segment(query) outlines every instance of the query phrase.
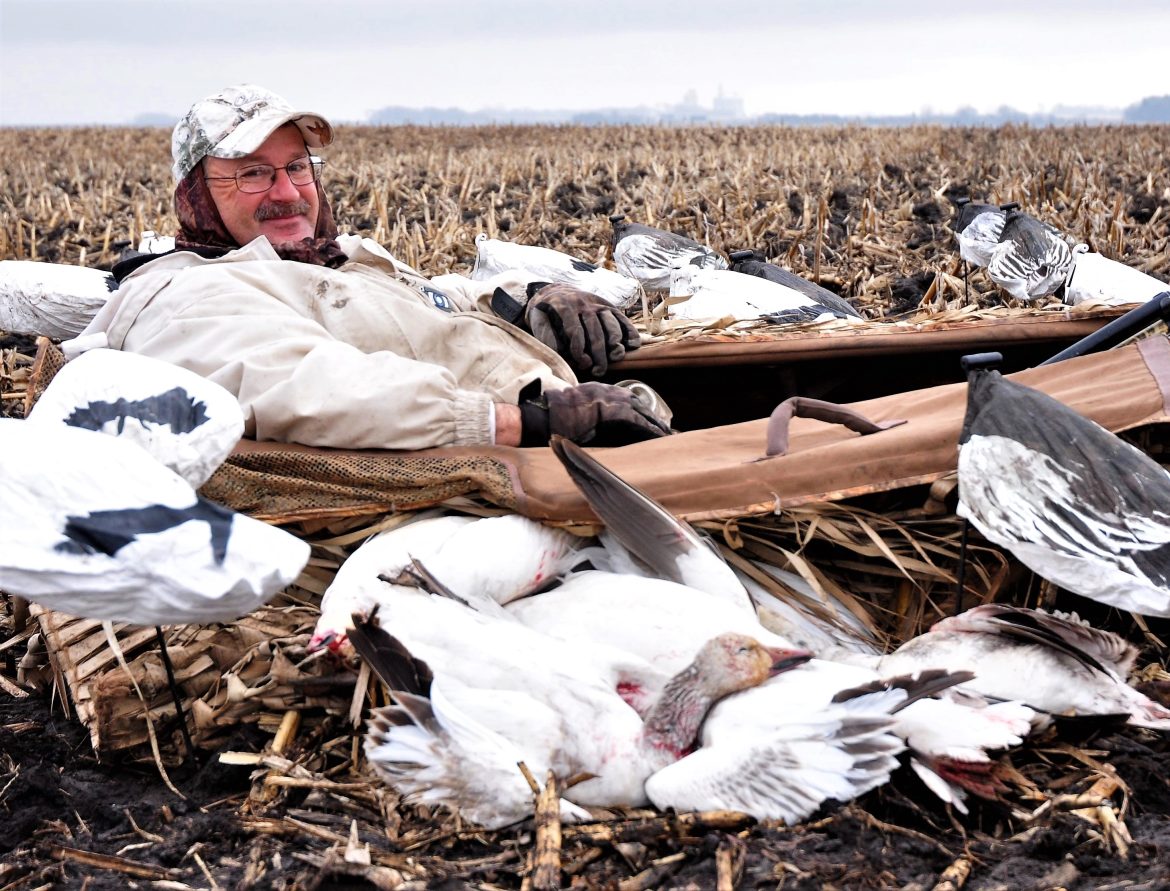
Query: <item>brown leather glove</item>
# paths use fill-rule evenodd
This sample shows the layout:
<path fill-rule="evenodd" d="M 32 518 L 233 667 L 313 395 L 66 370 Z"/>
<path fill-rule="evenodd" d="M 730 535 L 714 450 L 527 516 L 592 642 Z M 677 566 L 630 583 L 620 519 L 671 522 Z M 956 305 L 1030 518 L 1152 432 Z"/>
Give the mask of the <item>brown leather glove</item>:
<path fill-rule="evenodd" d="M 528 286 L 529 299 L 524 312 L 525 325 L 533 335 L 566 359 L 578 373 L 590 373 L 595 377 L 605 374 L 609 363 L 619 361 L 627 351 L 640 347 L 640 334 L 623 312 L 596 295 L 567 284 L 534 282 Z"/>
<path fill-rule="evenodd" d="M 596 382 L 588 382 L 577 386 L 541 394 L 526 387 L 520 398 L 522 426 L 521 447 L 547 445 L 552 434 L 557 434 L 582 445 L 615 446 L 668 435 L 671 429 L 627 388 Z"/>

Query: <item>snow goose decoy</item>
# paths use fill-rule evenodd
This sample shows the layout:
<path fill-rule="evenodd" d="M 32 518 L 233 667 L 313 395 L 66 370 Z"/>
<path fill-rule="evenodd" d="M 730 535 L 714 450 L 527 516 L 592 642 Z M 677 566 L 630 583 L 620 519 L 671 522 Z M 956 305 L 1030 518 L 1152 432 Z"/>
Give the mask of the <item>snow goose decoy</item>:
<path fill-rule="evenodd" d="M 97 431 L 133 441 L 195 488 L 202 486 L 229 455 L 244 433 L 244 415 L 235 397 L 223 387 L 187 369 L 149 357 L 111 349 L 93 349 L 64 364 L 29 413 L 29 422 L 71 426 Z"/>
<path fill-rule="evenodd" d="M 1073 259 L 1070 245 L 1055 228 L 1013 208 L 1007 212 L 998 244 L 992 251 L 987 267 L 988 276 L 998 285 L 1018 299 L 1027 302 L 1053 294 L 1063 286 L 1073 268 Z"/>
<path fill-rule="evenodd" d="M 633 307 L 640 295 L 640 284 L 633 278 L 545 247 L 518 244 L 489 238 L 486 233 L 480 233 L 475 240 L 477 256 L 469 278 L 476 281 L 486 281 L 504 273 L 517 273 L 528 282 L 561 282 L 591 293 L 622 309 Z"/>
<path fill-rule="evenodd" d="M 804 294 L 839 318 L 862 318 L 856 309 L 847 301 L 836 294 L 777 265 L 765 262 L 752 250 L 733 251 L 730 255 L 732 271 L 755 276 L 797 291 Z"/>
<path fill-rule="evenodd" d="M 689 668 L 670 680 L 644 720 L 617 696 L 552 677 L 538 660 L 531 664 L 525 689 L 495 691 L 488 697 L 479 689 L 468 689 L 439 670 L 421 670 L 415 658 L 404 672 L 384 664 L 386 654 L 403 649 L 373 626 L 356 620 L 351 639 L 375 672 L 389 684 L 395 704 L 378 710 L 371 718 L 365 743 L 366 756 L 377 773 L 403 795 L 446 806 L 489 828 L 500 828 L 531 814 L 532 795 L 516 766 L 521 760 L 538 777 L 551 769 L 562 778 L 588 773 L 590 778 L 567 789 L 564 797 L 580 806 L 636 806 L 648 803 L 645 782 L 654 772 L 686 756 L 712 703 L 804 662 L 811 654 L 801 651 L 773 651 L 740 634 L 715 636 L 695 656 Z M 402 677 L 421 679 L 414 689 L 402 690 Z M 480 651 L 464 657 L 490 659 L 492 654 Z"/>
<path fill-rule="evenodd" d="M 1029 302 L 1054 293 L 1065 283 L 1073 269 L 1074 261 L 1069 243 L 1055 228 L 1019 210 L 1016 202 L 998 206 L 961 202 L 953 222 L 962 260 L 985 268 L 992 281 L 1019 300 Z"/>
<path fill-rule="evenodd" d="M 643 224 L 625 221 L 624 215 L 610 216 L 612 227 L 611 245 L 615 268 L 638 281 L 648 290 L 666 290 L 670 288 L 671 271 L 675 266 L 684 265 L 713 269 L 728 269 L 728 262 L 712 249 L 687 237 Z"/>
<path fill-rule="evenodd" d="M 1170 474 L 1149 456 L 1047 394 L 1008 380 L 997 372 L 973 363 L 969 367 L 967 408 L 959 441 L 959 516 L 967 518 L 986 539 L 1003 547 L 1042 577 L 1070 591 L 1123 610 L 1153 616 L 1170 616 Z"/>
<path fill-rule="evenodd" d="M 936 623 L 931 630 L 913 639 L 879 661 L 880 670 L 898 672 L 926 665 L 958 671 L 970 669 L 976 676 L 963 686 L 987 697 L 1025 701 L 1030 707 L 1054 714 L 1101 715 L 1126 715 L 1128 723 L 1165 731 L 1170 730 L 1170 711 L 1129 686 L 1125 679 L 1134 664 L 1137 649 L 1117 635 L 1088 625 L 1074 614 L 1058 613 L 987 603 Z"/>
<path fill-rule="evenodd" d="M 132 441 L 86 429 L 53 423 L 0 419 L 0 449 L 5 457 L 0 499 L 4 546 L 0 553 L 0 589 L 74 616 L 150 625 L 231 621 L 255 609 L 295 579 L 309 558 L 309 545 L 286 532 L 202 499 L 191 486 Z"/>
<path fill-rule="evenodd" d="M 960 256 L 963 261 L 981 267 L 986 267 L 990 261 L 994 250 L 1000 242 L 1007 210 L 1019 206 L 1015 203 L 1001 206 L 971 202 L 968 198 L 956 200 L 956 213 L 951 222 L 959 247 Z"/>
<path fill-rule="evenodd" d="M 669 314 L 671 318 L 710 323 L 729 317 L 737 321 L 759 320 L 777 324 L 825 321 L 841 317 L 842 313 L 795 289 L 761 277 L 747 275 L 729 270 L 709 269 L 685 265 L 673 269 L 671 274 Z"/>
<path fill-rule="evenodd" d="M 31 336 L 41 335 L 57 339 L 74 337 L 87 327 L 95 314 L 108 300 L 118 284 L 110 273 L 82 266 L 23 260 L 2 260 L 0 264 L 0 331 Z"/>
<path fill-rule="evenodd" d="M 1067 281 L 1064 302 L 1073 305 L 1088 302 L 1110 305 L 1121 305 L 1145 303 L 1170 292 L 1167 284 L 1139 270 L 1094 252 L 1090 252 L 1086 244 L 1078 244 L 1073 249 L 1074 265 Z"/>

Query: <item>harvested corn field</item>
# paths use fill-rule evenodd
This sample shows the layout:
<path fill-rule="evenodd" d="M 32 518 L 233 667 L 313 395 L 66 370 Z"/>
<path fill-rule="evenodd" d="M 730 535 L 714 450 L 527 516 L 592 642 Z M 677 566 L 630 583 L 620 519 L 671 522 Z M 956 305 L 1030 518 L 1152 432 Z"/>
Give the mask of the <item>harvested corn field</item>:
<path fill-rule="evenodd" d="M 965 298 L 953 235 L 947 227 L 955 198 L 1019 206 L 1097 252 L 1164 279 L 1170 276 L 1170 174 L 1163 158 L 1170 127 L 1139 127 L 959 129 L 616 128 L 346 128 L 326 153 L 324 181 L 340 229 L 368 235 L 426 274 L 467 271 L 474 260 L 476 234 L 561 250 L 595 263 L 606 259 L 612 214 L 685 234 L 724 253 L 749 247 L 846 297 L 869 319 L 914 313 L 929 290 L 928 311 L 1000 305 L 1004 297 L 978 274 Z M 0 175 L 0 257 L 108 267 L 147 230 L 171 235 L 177 224 L 170 204 L 169 133 L 163 129 L 0 130 L 0 149 L 7 161 Z"/>
<path fill-rule="evenodd" d="M 369 776 L 351 718 L 382 695 L 348 668 L 334 672 L 306 650 L 317 601 L 341 563 L 371 530 L 397 522 L 393 516 L 293 523 L 314 548 L 309 566 L 285 597 L 230 632 L 190 627 L 168 628 L 169 647 L 188 692 L 197 755 L 187 758 L 153 634 L 119 628 L 125 658 L 145 688 L 134 692 L 94 624 L 52 620 L 26 626 L 8 598 L 0 622 L 0 889 L 59 887 L 260 888 L 424 887 L 803 888 L 1158 888 L 1169 882 L 1170 792 L 1165 776 L 1166 736 L 1105 722 L 1068 723 L 997 759 L 998 800 L 971 800 L 969 817 L 934 802 L 908 769 L 879 790 L 792 827 L 731 813 L 661 814 L 644 809 L 581 826 L 560 825 L 546 801 L 536 821 L 507 831 L 483 832 L 442 811 L 408 805 Z M 561 128 L 347 128 L 327 154 L 326 187 L 341 228 L 370 235 L 428 275 L 471 268 L 476 234 L 563 250 L 596 263 L 607 259 L 611 213 L 689 235 L 724 253 L 749 247 L 840 294 L 869 319 L 929 321 L 963 315 L 1026 312 L 977 271 L 966 289 L 949 221 L 954 198 L 1012 202 L 1100 252 L 1165 280 L 1170 274 L 1170 175 L 1162 156 L 1170 128 L 820 130 Z M 806 505 L 770 516 L 704 523 L 732 561 L 752 557 L 783 566 L 866 621 L 882 644 L 896 645 L 952 610 L 962 530 L 947 481 L 886 495 Z M 172 233 L 167 133 L 159 130 L 0 131 L 0 257 L 108 267 L 147 230 Z M 970 600 L 1069 605 L 999 549 L 972 537 L 965 579 Z M 1164 699 L 1166 623 L 1096 609 L 1091 617 L 1141 645 L 1141 689 Z M 33 344 L 25 339 L 0 339 L 0 409 L 19 417 L 32 370 Z M 70 660 L 49 663 L 37 627 L 52 635 Z M 131 720 L 146 700 L 160 739 L 152 752 L 146 722 Z M 450 506 L 473 513 L 497 512 L 474 498 L 456 498 Z M 1163 444 L 1154 427 L 1144 445 L 1155 454 Z"/>

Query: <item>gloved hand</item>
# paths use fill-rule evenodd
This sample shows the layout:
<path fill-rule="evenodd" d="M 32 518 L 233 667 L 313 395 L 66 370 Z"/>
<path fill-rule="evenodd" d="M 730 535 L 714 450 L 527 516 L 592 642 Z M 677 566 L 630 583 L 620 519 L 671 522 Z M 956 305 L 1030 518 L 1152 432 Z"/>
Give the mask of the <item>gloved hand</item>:
<path fill-rule="evenodd" d="M 539 394 L 526 387 L 520 398 L 522 429 L 520 446 L 547 445 L 552 434 L 558 434 L 580 445 L 617 446 L 670 434 L 669 426 L 660 419 L 630 389 L 597 382 L 588 382 L 577 386 Z"/>
<path fill-rule="evenodd" d="M 606 372 L 609 362 L 621 360 L 627 351 L 640 347 L 640 334 L 623 312 L 596 295 L 567 284 L 535 282 L 528 286 L 529 299 L 524 311 L 524 324 L 533 335 L 566 359 L 578 373 L 590 373 L 594 376 L 601 376 Z"/>

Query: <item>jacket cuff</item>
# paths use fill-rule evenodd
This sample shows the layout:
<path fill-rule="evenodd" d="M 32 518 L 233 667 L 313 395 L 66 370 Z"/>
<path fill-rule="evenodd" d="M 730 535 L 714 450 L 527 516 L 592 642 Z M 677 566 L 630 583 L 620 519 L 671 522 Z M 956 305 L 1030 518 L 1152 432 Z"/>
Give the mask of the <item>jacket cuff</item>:
<path fill-rule="evenodd" d="M 474 445 L 491 444 L 493 440 L 492 418 L 494 410 L 493 400 L 489 394 L 469 391 L 461 391 L 456 394 L 454 401 L 454 412 L 455 434 L 453 445 Z"/>

